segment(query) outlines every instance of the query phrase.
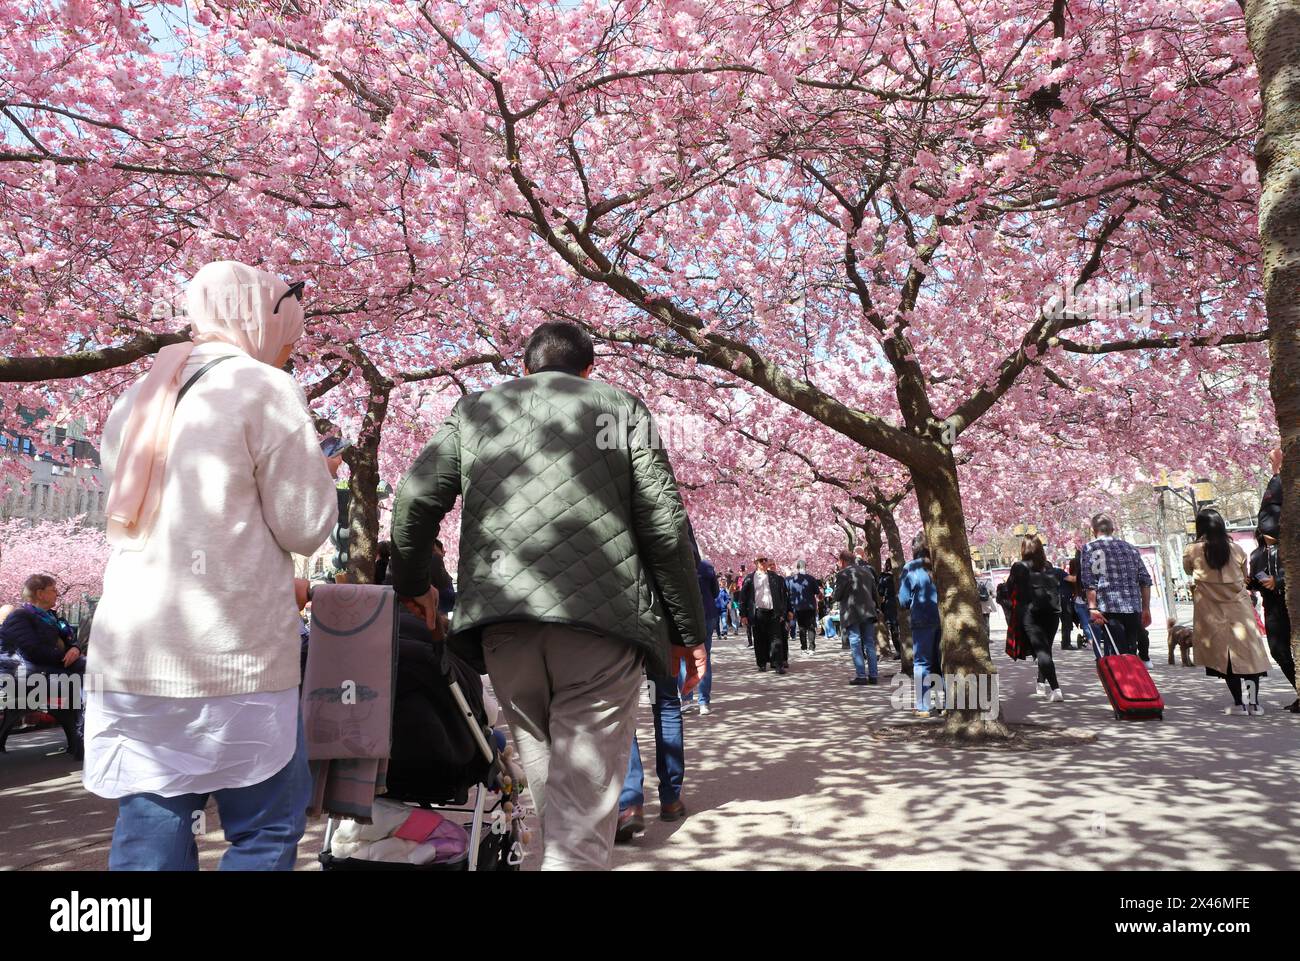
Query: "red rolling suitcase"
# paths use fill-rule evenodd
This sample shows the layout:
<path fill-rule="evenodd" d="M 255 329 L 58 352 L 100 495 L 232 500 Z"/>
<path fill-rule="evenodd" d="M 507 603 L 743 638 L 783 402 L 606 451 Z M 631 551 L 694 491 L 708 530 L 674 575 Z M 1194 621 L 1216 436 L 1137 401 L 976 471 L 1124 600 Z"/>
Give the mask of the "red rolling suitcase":
<path fill-rule="evenodd" d="M 1117 719 L 1128 720 L 1162 719 L 1164 702 L 1142 660 L 1135 655 L 1118 653 L 1108 626 L 1094 624 L 1094 646 L 1097 656 L 1096 664 L 1099 677 L 1107 694 Z M 1117 653 L 1107 655 L 1100 647 L 1097 639 L 1098 629 L 1105 635 L 1110 649 Z"/>

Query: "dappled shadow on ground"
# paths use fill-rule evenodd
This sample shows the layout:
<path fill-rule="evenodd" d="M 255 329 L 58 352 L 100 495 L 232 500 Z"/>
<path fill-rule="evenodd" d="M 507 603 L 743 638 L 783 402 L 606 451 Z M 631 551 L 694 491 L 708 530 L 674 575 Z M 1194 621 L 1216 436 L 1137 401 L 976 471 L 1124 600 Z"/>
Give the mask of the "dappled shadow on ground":
<path fill-rule="evenodd" d="M 851 663 L 833 642 L 811 659 L 794 651 L 790 675 L 758 674 L 743 639 L 715 644 L 714 715 L 687 714 L 686 821 L 670 824 L 658 821 L 649 708 L 642 705 L 640 730 L 647 773 L 647 834 L 615 849 L 619 869 L 716 868 L 941 868 L 1084 869 L 1299 868 L 1296 729 L 1300 719 L 1279 710 L 1291 698 L 1278 671 L 1266 678 L 1263 701 L 1270 712 L 1261 718 L 1225 717 L 1226 687 L 1197 669 L 1157 663 L 1153 674 L 1168 704 L 1164 722 L 1115 722 L 1087 652 L 1059 652 L 1056 660 L 1068 701 L 1051 706 L 1033 698 L 1034 668 L 994 655 L 1002 674 L 1003 714 L 1008 719 L 1096 732 L 1096 741 L 1015 751 L 950 746 L 879 735 L 886 726 L 913 722 L 890 706 L 890 685 L 850 688 Z M 62 752 L 62 733 L 55 730 L 19 735 L 0 758 L 0 869 L 105 869 L 116 804 L 85 793 L 76 764 Z M 214 869 L 225 848 L 214 806 L 209 805 L 209 832 L 199 839 L 201 867 Z M 314 869 L 325 822 L 312 822 L 300 848 L 298 869 Z M 541 856 L 535 842 L 525 868 L 535 868 Z M 897 661 L 885 661 L 881 676 L 897 671 Z"/>
<path fill-rule="evenodd" d="M 1296 717 L 1279 710 L 1291 698 L 1278 671 L 1266 679 L 1263 700 L 1270 712 L 1261 718 L 1225 718 L 1226 687 L 1197 669 L 1156 664 L 1154 675 L 1168 706 L 1163 722 L 1115 721 L 1086 650 L 1058 652 L 1057 661 L 1067 702 L 1047 705 L 1033 696 L 1034 668 L 994 655 L 1002 675 L 1003 713 L 1009 721 L 1027 721 L 1097 732 L 1096 740 L 1025 752 L 941 745 L 871 735 L 875 727 L 903 722 L 906 716 L 890 706 L 889 685 L 850 688 L 851 664 L 835 646 L 810 658 L 795 654 L 789 676 L 756 673 L 743 639 L 718 645 L 713 715 L 687 715 L 686 822 L 670 825 L 658 822 L 652 799 L 646 836 L 615 852 L 619 868 L 940 868 L 1083 869 L 1294 868 L 1300 865 L 1296 836 Z M 643 750 L 653 751 L 648 711 L 642 710 Z M 895 672 L 897 662 L 883 662 L 881 674 Z M 1161 650 L 1163 634 L 1153 636 L 1152 650 Z"/>

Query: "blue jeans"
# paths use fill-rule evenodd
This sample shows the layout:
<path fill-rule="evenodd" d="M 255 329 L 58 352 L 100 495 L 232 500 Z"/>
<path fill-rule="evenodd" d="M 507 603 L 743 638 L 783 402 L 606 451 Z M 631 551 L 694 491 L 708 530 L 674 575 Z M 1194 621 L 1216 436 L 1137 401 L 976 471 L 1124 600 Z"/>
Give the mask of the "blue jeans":
<path fill-rule="evenodd" d="M 1082 626 L 1081 630 L 1087 638 L 1091 647 L 1095 639 L 1094 629 L 1089 614 L 1086 601 L 1076 599 L 1074 602 L 1074 609 L 1076 614 L 1076 618 Z"/>
<path fill-rule="evenodd" d="M 231 846 L 221 859 L 220 870 L 269 871 L 292 871 L 306 824 L 306 813 L 312 791 L 301 715 L 298 722 L 296 752 L 281 770 L 259 784 L 214 792 L 223 830 Z M 195 813 L 204 811 L 209 794 L 187 794 L 166 798 L 152 794 L 135 794 L 121 798 L 109 858 L 111 871 L 198 870 Z"/>
<path fill-rule="evenodd" d="M 912 627 L 914 669 L 914 684 L 916 711 L 930 710 L 929 689 L 931 685 L 926 683 L 926 677 L 934 671 L 938 661 L 937 645 L 939 630 L 937 625 L 923 627 Z"/>
<path fill-rule="evenodd" d="M 706 670 L 697 687 L 700 703 L 707 705 L 710 701 L 712 675 L 711 656 L 711 651 L 717 620 L 708 621 L 705 645 L 706 651 Z M 684 662 L 680 667 L 677 681 L 679 691 L 684 686 L 686 678 L 686 666 Z M 686 703 L 692 703 L 696 699 L 694 690 L 689 696 L 684 699 Z"/>
<path fill-rule="evenodd" d="M 667 804 L 676 801 L 680 796 L 684 775 L 684 747 L 681 702 L 675 680 L 670 677 L 650 677 L 655 693 L 653 712 L 656 749 L 656 771 L 658 776 L 660 803 Z M 635 732 L 627 774 L 619 802 L 619 811 L 644 803 L 644 771 Z"/>
<path fill-rule="evenodd" d="M 866 676 L 877 678 L 877 656 L 875 638 L 875 620 L 869 620 L 864 622 L 844 625 L 844 629 L 850 645 L 856 676 L 860 678 Z M 864 671 L 864 647 L 866 651 L 866 667 Z"/>

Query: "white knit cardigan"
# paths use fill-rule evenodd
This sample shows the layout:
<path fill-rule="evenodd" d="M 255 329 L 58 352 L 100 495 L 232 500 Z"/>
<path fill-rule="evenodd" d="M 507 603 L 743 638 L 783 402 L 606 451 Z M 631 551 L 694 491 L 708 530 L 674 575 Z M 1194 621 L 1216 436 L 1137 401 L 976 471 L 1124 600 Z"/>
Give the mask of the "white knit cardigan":
<path fill-rule="evenodd" d="M 300 625 L 294 597 L 292 553 L 310 555 L 326 539 L 337 520 L 337 497 L 302 388 L 288 375 L 221 343 L 196 346 L 182 376 L 182 383 L 216 355 L 233 354 L 201 377 L 176 407 L 159 512 L 143 549 L 115 549 L 109 560 L 87 654 L 89 682 L 104 691 L 183 698 L 283 691 L 300 683 Z M 105 425 L 101 451 L 103 471 L 111 481 L 136 390 L 133 386 L 115 404 Z"/>

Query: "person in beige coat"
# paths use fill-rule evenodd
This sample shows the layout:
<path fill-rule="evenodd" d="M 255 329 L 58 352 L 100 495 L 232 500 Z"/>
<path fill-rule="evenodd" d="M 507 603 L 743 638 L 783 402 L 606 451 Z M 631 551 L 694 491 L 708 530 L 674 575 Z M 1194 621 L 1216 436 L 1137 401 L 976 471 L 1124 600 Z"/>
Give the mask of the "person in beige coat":
<path fill-rule="evenodd" d="M 1224 712 L 1230 715 L 1263 714 L 1258 698 L 1260 678 L 1266 674 L 1269 666 L 1268 656 L 1258 632 L 1248 588 L 1248 561 L 1245 552 L 1229 538 L 1223 518 L 1216 510 L 1207 509 L 1199 512 L 1196 519 L 1197 540 L 1186 548 L 1183 558 L 1184 570 L 1193 576 L 1194 621 L 1193 634 L 1197 663 L 1205 666 L 1207 675 L 1224 678 L 1233 697 L 1233 705 Z"/>

